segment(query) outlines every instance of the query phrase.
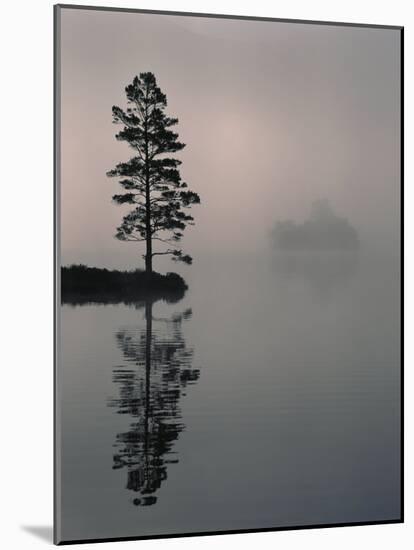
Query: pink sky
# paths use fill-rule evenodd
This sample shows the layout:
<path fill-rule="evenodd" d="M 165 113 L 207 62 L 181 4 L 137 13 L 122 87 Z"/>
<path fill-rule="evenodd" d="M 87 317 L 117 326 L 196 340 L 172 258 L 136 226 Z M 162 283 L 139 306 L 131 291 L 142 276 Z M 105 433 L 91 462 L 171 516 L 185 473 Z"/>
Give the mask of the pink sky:
<path fill-rule="evenodd" d="M 399 220 L 399 108 L 400 86 L 399 63 L 399 31 L 392 30 L 141 14 L 87 10 L 63 9 L 61 22 L 62 66 L 61 247 L 63 264 L 76 263 L 110 267 L 136 267 L 143 250 L 134 243 L 122 243 L 113 238 L 124 209 L 111 203 L 111 196 L 120 190 L 116 180 L 105 175 L 116 163 L 133 155 L 132 149 L 114 139 L 117 128 L 112 124 L 111 105 L 125 106 L 124 87 L 140 72 L 153 71 L 168 100 L 167 114 L 179 117 L 178 133 L 187 146 L 180 154 L 183 179 L 201 196 L 202 204 L 193 210 L 197 226 L 188 229 L 183 245 L 195 257 L 213 252 L 232 253 L 256 251 L 268 246 L 267 235 L 275 220 L 282 218 L 305 219 L 313 200 L 327 198 L 339 215 L 346 216 L 359 232 L 364 242 L 390 247 L 398 244 Z"/>

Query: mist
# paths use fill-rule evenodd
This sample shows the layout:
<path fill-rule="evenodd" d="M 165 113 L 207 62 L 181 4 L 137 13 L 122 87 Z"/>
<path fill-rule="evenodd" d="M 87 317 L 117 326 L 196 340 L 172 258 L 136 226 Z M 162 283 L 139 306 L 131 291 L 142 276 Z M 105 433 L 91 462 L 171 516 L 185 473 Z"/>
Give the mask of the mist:
<path fill-rule="evenodd" d="M 113 236 L 126 208 L 112 204 L 111 197 L 120 190 L 116 181 L 104 175 L 116 163 L 133 157 L 133 150 L 115 140 L 116 127 L 112 124 L 111 105 L 125 106 L 124 88 L 140 71 L 153 71 L 168 100 L 167 115 L 178 117 L 177 131 L 186 148 L 178 155 L 182 162 L 181 176 L 202 198 L 196 212 L 196 226 L 187 230 L 183 243 L 196 262 L 213 255 L 242 255 L 269 251 L 269 232 L 278 219 L 305 220 L 313 201 L 324 198 L 355 227 L 363 247 L 390 251 L 399 247 L 400 114 L 399 36 L 393 30 L 158 15 L 63 9 L 62 14 L 62 87 L 61 240 L 62 264 L 79 263 L 123 269 L 143 265 L 143 248 L 135 243 L 120 243 Z M 162 258 L 157 265 L 168 270 L 171 264 Z"/>

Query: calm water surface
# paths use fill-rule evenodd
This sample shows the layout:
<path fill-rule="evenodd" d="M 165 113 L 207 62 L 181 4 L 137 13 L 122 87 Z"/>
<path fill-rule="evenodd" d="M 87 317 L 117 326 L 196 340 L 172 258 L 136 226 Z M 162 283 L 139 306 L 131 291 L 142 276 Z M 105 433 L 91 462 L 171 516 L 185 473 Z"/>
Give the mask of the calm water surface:
<path fill-rule="evenodd" d="M 63 539 L 105 538 L 219 530 L 259 528 L 392 519 L 400 517 L 399 394 L 400 383 L 399 258 L 359 255 L 324 254 L 291 256 L 282 255 L 201 261 L 184 272 L 190 288 L 183 299 L 173 305 L 161 301 L 131 305 L 63 305 L 61 317 L 61 413 L 62 449 L 61 506 Z"/>

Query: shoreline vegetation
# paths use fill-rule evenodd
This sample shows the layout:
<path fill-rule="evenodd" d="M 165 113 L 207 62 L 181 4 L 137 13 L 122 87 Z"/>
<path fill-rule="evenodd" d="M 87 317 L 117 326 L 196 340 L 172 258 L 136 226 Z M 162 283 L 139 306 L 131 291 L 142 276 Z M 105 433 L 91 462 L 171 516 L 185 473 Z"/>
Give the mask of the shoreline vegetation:
<path fill-rule="evenodd" d="M 129 271 L 109 270 L 104 268 L 90 267 L 82 264 L 61 267 L 61 302 L 67 304 L 78 305 L 90 303 L 113 304 L 120 303 L 129 304 L 151 302 L 162 300 L 171 303 L 179 301 L 184 295 L 188 287 L 184 280 L 180 275 L 170 272 L 164 275 L 156 272 L 149 274 L 139 269 Z"/>

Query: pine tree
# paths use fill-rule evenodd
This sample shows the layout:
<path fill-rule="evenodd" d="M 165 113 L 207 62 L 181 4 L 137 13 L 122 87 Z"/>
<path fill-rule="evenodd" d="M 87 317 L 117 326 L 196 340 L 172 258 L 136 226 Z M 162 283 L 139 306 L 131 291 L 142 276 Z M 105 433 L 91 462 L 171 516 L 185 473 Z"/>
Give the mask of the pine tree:
<path fill-rule="evenodd" d="M 177 246 L 187 225 L 194 225 L 194 218 L 186 211 L 194 204 L 200 203 L 199 195 L 189 190 L 187 184 L 181 180 L 179 168 L 181 161 L 168 155 L 183 150 L 185 144 L 178 141 L 178 135 L 171 128 L 178 123 L 178 119 L 168 117 L 165 113 L 167 98 L 157 85 L 156 78 L 152 72 L 144 72 L 134 78 L 132 83 L 125 88 L 128 105 L 126 111 L 115 105 L 112 109 L 114 123 L 124 125 L 115 138 L 121 141 L 126 141 L 137 153 L 128 161 L 117 164 L 115 168 L 106 174 L 111 177 L 120 177 L 119 183 L 125 191 L 112 197 L 117 204 L 129 204 L 133 206 L 132 210 L 124 216 L 121 224 L 117 229 L 116 238 L 122 241 L 146 242 L 145 264 L 146 272 L 151 275 L 153 257 L 157 255 L 171 255 L 172 259 L 191 264 L 193 259 Z M 154 241 L 167 245 L 166 249 L 153 251 Z"/>

